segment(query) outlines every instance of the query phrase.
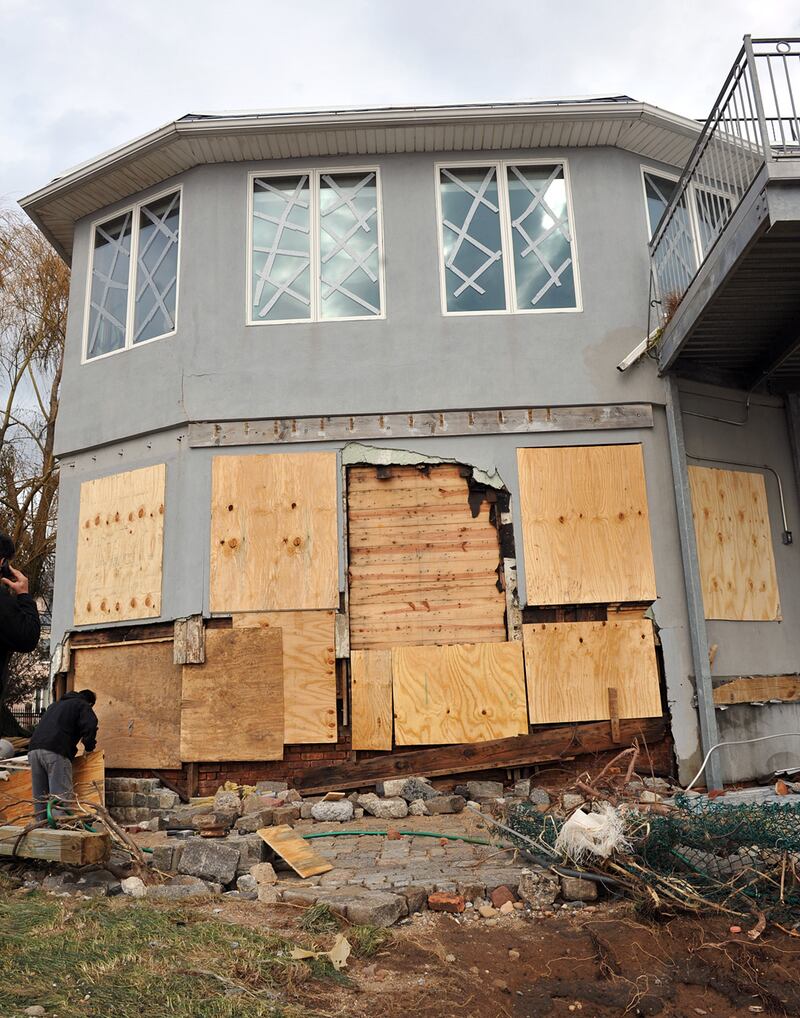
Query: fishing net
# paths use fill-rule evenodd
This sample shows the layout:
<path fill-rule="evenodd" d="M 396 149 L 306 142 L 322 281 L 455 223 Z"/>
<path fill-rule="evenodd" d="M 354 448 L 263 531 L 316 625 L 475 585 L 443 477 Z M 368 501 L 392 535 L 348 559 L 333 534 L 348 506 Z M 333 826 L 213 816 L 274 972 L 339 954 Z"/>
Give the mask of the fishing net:
<path fill-rule="evenodd" d="M 800 921 L 800 803 L 726 802 L 722 799 L 692 798 L 680 794 L 674 798 L 674 808 L 663 814 L 648 813 L 626 806 L 619 807 L 625 819 L 625 834 L 631 849 L 606 863 L 594 858 L 595 870 L 618 874 L 640 890 L 648 886 L 652 897 L 699 911 L 708 903 L 738 914 L 762 912 L 771 917 Z M 554 846 L 565 820 L 550 813 L 540 814 L 526 804 L 512 808 L 506 821 L 520 848 L 562 862 Z"/>

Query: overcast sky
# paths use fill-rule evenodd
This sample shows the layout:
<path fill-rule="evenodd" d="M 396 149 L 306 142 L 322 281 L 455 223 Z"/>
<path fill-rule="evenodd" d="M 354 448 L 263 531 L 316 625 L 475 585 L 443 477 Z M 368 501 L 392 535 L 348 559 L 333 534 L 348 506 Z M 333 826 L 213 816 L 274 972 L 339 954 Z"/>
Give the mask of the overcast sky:
<path fill-rule="evenodd" d="M 457 102 L 623 93 L 692 117 L 705 117 L 745 35 L 800 35 L 799 0 L 663 0 L 657 3 L 631 0 L 363 0 L 258 0 L 132 0 L 128 4 L 97 0 L 0 0 L 0 202 L 16 200 L 67 168 L 189 112 L 203 110 Z"/>

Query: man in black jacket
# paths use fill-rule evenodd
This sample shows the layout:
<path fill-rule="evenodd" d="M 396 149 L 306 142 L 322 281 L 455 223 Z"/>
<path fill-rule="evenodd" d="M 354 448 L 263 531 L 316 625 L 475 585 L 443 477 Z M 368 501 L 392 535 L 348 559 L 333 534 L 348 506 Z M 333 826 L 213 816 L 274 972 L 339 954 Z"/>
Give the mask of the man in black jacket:
<path fill-rule="evenodd" d="M 4 534 L 0 534 L 0 620 L 0 735 L 27 735 L 12 717 L 5 704 L 7 674 L 9 660 L 13 652 L 29 652 L 36 648 L 40 635 L 40 620 L 35 600 L 28 594 L 28 578 L 9 564 L 15 553 L 14 542 Z"/>
<path fill-rule="evenodd" d="M 52 798 L 68 801 L 73 798 L 72 762 L 76 754 L 78 742 L 82 741 L 87 754 L 95 749 L 98 720 L 92 708 L 96 700 L 95 692 L 86 689 L 78 692 L 69 692 L 48 708 L 33 733 L 28 748 L 28 759 L 31 766 L 32 786 L 36 818 L 40 820 L 46 819 L 47 801 Z"/>

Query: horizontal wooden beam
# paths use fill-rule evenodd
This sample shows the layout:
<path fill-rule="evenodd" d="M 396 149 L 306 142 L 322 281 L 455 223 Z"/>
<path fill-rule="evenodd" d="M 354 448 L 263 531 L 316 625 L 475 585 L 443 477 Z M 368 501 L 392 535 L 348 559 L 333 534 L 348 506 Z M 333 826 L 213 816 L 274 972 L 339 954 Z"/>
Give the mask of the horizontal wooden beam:
<path fill-rule="evenodd" d="M 9 857 L 13 855 L 20 858 L 38 859 L 79 866 L 106 861 L 110 856 L 111 840 L 109 833 L 97 833 L 60 829 L 41 828 L 31 831 L 23 837 L 14 853 L 14 847 L 25 828 L 16 826 L 1 826 L 0 831 L 0 857 Z"/>
<path fill-rule="evenodd" d="M 358 761 L 308 770 L 297 778 L 295 783 L 298 791 L 307 794 L 367 786 L 390 778 L 415 775 L 434 776 L 451 775 L 497 768 L 512 768 L 573 758 L 580 755 L 612 750 L 637 738 L 650 745 L 663 738 L 666 732 L 666 724 L 663 718 L 620 720 L 619 743 L 615 742 L 610 723 L 606 721 L 542 728 L 528 735 L 468 745 L 448 746 L 387 754 Z"/>
<path fill-rule="evenodd" d="M 713 690 L 713 698 L 715 706 L 725 706 L 746 703 L 776 700 L 788 702 L 800 702 L 800 675 L 794 675 L 762 676 L 746 676 L 727 679 L 714 679 L 715 683 L 720 682 Z"/>
<path fill-rule="evenodd" d="M 192 422 L 189 427 L 189 444 L 192 448 L 252 445 L 282 445 L 300 442 L 346 441 L 498 434 L 540 433 L 614 429 L 648 428 L 653 426 L 652 405 L 648 403 L 575 406 L 489 409 L 469 411 L 446 411 L 288 418 L 222 422 Z"/>

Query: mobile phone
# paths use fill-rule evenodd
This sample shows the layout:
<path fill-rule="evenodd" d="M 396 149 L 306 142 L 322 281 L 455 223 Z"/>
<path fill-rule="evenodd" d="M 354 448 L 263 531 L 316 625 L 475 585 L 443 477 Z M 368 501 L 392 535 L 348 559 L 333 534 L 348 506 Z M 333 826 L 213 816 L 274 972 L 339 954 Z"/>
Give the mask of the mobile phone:
<path fill-rule="evenodd" d="M 9 560 L 5 560 L 0 567 L 0 577 L 8 579 L 13 580 L 13 575 L 11 571 Z"/>

